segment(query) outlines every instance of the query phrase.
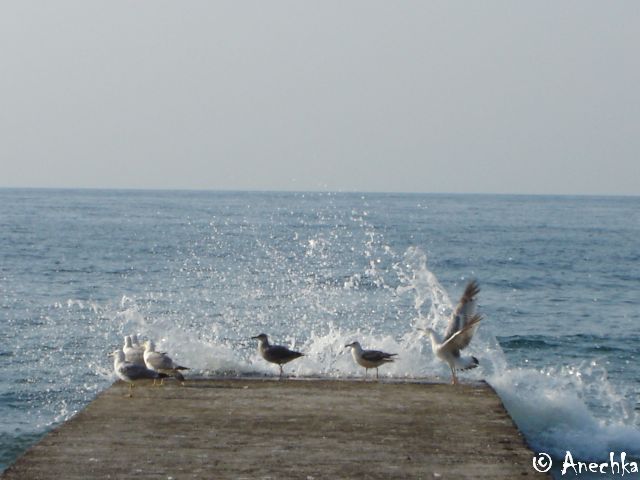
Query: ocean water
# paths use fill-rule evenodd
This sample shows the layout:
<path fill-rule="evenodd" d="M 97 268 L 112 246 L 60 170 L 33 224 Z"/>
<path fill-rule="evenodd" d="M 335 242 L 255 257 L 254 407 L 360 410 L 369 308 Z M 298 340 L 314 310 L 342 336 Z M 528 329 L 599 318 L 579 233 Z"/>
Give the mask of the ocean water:
<path fill-rule="evenodd" d="M 361 377 L 344 345 L 357 339 L 365 346 L 399 353 L 399 360 L 380 369 L 380 376 L 407 379 L 436 377 L 449 381 L 448 367 L 433 358 L 429 344 L 416 327 L 432 326 L 442 330 L 468 279 L 476 278 L 480 285 L 479 310 L 485 317 L 468 351 L 480 360 L 480 368 L 460 374 L 462 378 L 487 381 L 495 388 L 534 451 L 549 453 L 557 465 L 569 450 L 576 460 L 606 461 L 612 451 L 640 458 L 640 421 L 638 414 L 640 323 L 640 198 L 462 195 L 32 190 L 0 189 L 0 450 L 0 472 L 52 428 L 74 415 L 115 380 L 107 353 L 122 344 L 123 335 L 133 333 L 152 339 L 180 363 L 191 367 L 190 375 L 277 375 L 277 368 L 262 361 L 250 337 L 264 331 L 275 341 L 306 352 L 306 356 L 284 367 L 289 376 Z"/>

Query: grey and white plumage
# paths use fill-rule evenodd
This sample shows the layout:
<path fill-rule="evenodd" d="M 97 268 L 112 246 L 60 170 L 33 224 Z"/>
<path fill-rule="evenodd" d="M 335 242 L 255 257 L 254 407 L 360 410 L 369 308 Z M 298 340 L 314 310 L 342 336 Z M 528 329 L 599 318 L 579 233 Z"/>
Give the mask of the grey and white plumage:
<path fill-rule="evenodd" d="M 477 367 L 479 363 L 478 359 L 473 356 L 462 357 L 460 351 L 467 347 L 470 343 L 477 328 L 482 316 L 476 313 L 476 297 L 480 291 L 478 283 L 474 280 L 468 283 L 462 296 L 451 316 L 443 338 L 431 328 L 425 328 L 425 333 L 429 335 L 433 352 L 436 356 L 447 363 L 451 370 L 453 385 L 458 383 L 456 370 L 465 370 Z"/>
<path fill-rule="evenodd" d="M 143 366 L 126 361 L 124 352 L 120 349 L 114 351 L 109 355 L 114 357 L 114 371 L 119 378 L 124 381 L 129 383 L 130 396 L 131 394 L 131 390 L 134 381 L 145 379 L 153 379 L 154 381 L 166 377 L 166 374 L 154 371 Z"/>
<path fill-rule="evenodd" d="M 145 348 L 140 344 L 137 334 L 132 334 L 131 337 L 132 344 L 134 347 L 143 348 L 141 349 Z"/>
<path fill-rule="evenodd" d="M 175 363 L 165 352 L 156 352 L 154 342 L 151 340 L 147 340 L 144 344 L 144 350 L 143 357 L 146 367 L 157 372 L 163 373 L 167 376 L 172 376 L 184 383 L 184 377 L 180 371 L 181 370 L 188 370 L 188 368 Z"/>
<path fill-rule="evenodd" d="M 292 350 L 284 346 L 278 345 L 271 345 L 266 334 L 263 333 L 250 338 L 257 339 L 259 343 L 258 350 L 262 357 L 268 362 L 278 364 L 280 371 L 279 377 L 282 378 L 283 372 L 283 365 L 304 355 L 303 353 Z"/>
<path fill-rule="evenodd" d="M 378 378 L 378 367 L 385 363 L 389 363 L 394 361 L 393 357 L 398 355 L 394 353 L 392 354 L 377 350 L 367 350 L 363 349 L 358 341 L 345 345 L 345 348 L 350 347 L 353 358 L 359 365 L 365 368 L 365 380 L 367 376 L 368 369 L 372 368 L 376 368 L 376 378 Z"/>
<path fill-rule="evenodd" d="M 145 366 L 144 357 L 143 359 L 144 348 L 134 343 L 132 337 L 128 335 L 124 337 L 124 345 L 122 349 L 124 353 L 126 361 L 141 366 Z"/>

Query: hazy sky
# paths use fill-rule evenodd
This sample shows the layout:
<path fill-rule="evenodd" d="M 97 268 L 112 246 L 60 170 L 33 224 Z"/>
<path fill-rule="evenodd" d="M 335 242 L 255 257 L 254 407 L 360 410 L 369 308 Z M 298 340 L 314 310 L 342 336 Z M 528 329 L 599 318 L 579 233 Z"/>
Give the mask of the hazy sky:
<path fill-rule="evenodd" d="M 0 186 L 369 191 L 601 194 L 640 194 L 640 2 L 634 1 L 313 1 L 88 1 L 14 1 L 0 4 Z"/>

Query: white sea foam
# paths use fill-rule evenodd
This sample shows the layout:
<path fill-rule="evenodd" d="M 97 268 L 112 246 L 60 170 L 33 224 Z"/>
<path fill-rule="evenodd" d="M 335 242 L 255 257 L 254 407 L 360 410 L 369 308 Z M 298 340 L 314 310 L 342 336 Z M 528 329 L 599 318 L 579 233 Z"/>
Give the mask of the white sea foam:
<path fill-rule="evenodd" d="M 534 450 L 546 452 L 560 459 L 569 450 L 577 458 L 585 460 L 605 460 L 611 452 L 625 451 L 632 456 L 640 456 L 640 435 L 635 418 L 624 415 L 606 418 L 598 418 L 566 376 L 558 375 L 554 376 L 530 369 L 508 369 L 486 378 L 497 392 L 514 420 Z M 606 396 L 590 397 L 590 403 L 608 401 Z"/>

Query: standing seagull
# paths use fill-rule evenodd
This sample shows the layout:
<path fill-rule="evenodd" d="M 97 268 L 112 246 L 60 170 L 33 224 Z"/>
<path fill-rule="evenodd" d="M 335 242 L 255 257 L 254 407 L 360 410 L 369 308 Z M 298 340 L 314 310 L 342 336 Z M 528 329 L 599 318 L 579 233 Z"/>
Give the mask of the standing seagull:
<path fill-rule="evenodd" d="M 465 370 L 477 367 L 480 361 L 474 356 L 460 357 L 460 351 L 467 347 L 471 341 L 479 323 L 482 319 L 481 315 L 475 313 L 476 307 L 476 296 L 480 291 L 478 283 L 474 280 L 469 282 L 463 294 L 450 319 L 443 339 L 431 328 L 424 329 L 425 333 L 429 335 L 433 352 L 438 357 L 449 365 L 452 375 L 452 384 L 458 384 L 456 370 Z"/>
<path fill-rule="evenodd" d="M 250 338 L 259 340 L 259 351 L 262 357 L 269 362 L 279 364 L 280 373 L 279 378 L 282 378 L 283 374 L 283 369 L 282 365 L 291 361 L 304 355 L 303 353 L 291 350 L 286 347 L 278 345 L 270 345 L 266 334 L 263 333 Z"/>
<path fill-rule="evenodd" d="M 140 344 L 137 333 L 130 336 L 131 337 L 132 345 L 139 348 L 144 349 L 144 347 Z"/>
<path fill-rule="evenodd" d="M 124 345 L 122 349 L 125 355 L 125 359 L 127 362 L 137 364 L 135 365 L 146 366 L 143 358 L 144 348 L 138 344 L 133 342 L 132 336 L 124 336 Z"/>
<path fill-rule="evenodd" d="M 376 379 L 378 379 L 378 367 L 385 363 L 393 362 L 394 360 L 392 357 L 398 354 L 390 354 L 382 351 L 374 350 L 363 350 L 359 342 L 355 341 L 345 346 L 344 348 L 351 347 L 351 352 L 354 359 L 358 364 L 365 368 L 365 380 L 366 380 L 369 367 L 370 368 L 376 368 Z"/>
<path fill-rule="evenodd" d="M 153 371 L 144 366 L 125 361 L 125 353 L 121 350 L 116 350 L 109 355 L 114 357 L 114 371 L 119 378 L 129 383 L 129 396 L 132 397 L 132 389 L 134 380 L 147 379 L 153 379 L 154 381 L 159 378 L 163 378 L 167 376 L 166 374 Z"/>
<path fill-rule="evenodd" d="M 152 370 L 166 374 L 165 376 L 172 376 L 184 383 L 184 378 L 180 371 L 181 370 L 188 370 L 188 368 L 176 364 L 166 353 L 160 352 L 156 352 L 154 343 L 151 339 L 143 343 L 145 348 L 143 356 L 146 367 Z"/>

